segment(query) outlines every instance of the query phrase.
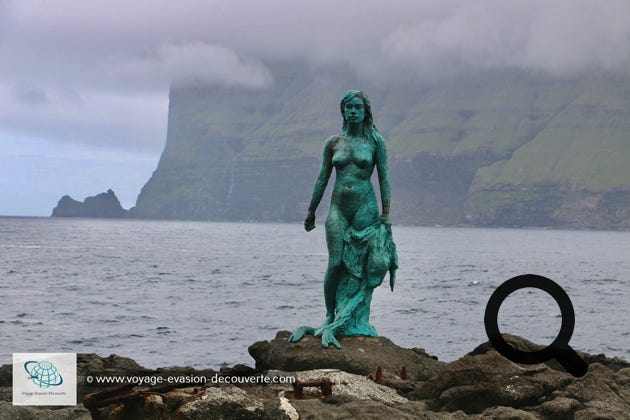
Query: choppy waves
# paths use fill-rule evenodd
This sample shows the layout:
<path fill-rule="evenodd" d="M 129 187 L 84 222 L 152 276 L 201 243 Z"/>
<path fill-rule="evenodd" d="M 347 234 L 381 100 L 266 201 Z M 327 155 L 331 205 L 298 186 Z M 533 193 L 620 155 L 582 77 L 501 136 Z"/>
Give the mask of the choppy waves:
<path fill-rule="evenodd" d="M 321 322 L 324 314 L 322 280 L 327 260 L 323 231 L 305 233 L 299 224 L 238 224 L 220 223 L 0 218 L 0 328 L 5 344 L 0 363 L 9 363 L 13 352 L 95 352 L 104 356 L 114 353 L 131 357 L 148 367 L 183 365 L 203 367 L 252 362 L 246 348 L 255 341 L 274 337 L 275 332 Z M 421 347 L 447 361 L 458 358 L 486 340 L 482 317 L 491 292 L 504 281 L 518 274 L 535 273 L 552 278 L 566 290 L 575 306 L 576 322 L 572 346 L 579 350 L 630 358 L 630 339 L 628 332 L 630 280 L 630 233 L 534 230 L 393 227 L 401 265 L 394 294 L 382 286 L 375 291 L 371 320 L 379 333 L 406 347 Z M 559 310 L 551 297 L 534 290 L 523 289 L 504 301 L 499 318 L 502 331 L 516 333 L 542 344 L 553 340 L 560 326 Z"/>

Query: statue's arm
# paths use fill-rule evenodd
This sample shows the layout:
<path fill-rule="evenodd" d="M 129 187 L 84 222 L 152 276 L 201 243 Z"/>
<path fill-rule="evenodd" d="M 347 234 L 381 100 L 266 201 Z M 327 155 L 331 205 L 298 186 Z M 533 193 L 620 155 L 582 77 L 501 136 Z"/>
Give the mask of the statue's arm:
<path fill-rule="evenodd" d="M 322 159 L 322 165 L 313 189 L 312 195 L 307 214 L 304 224 L 307 231 L 314 229 L 315 216 L 315 212 L 322 198 L 332 172 L 333 167 L 332 163 L 333 145 L 333 138 L 329 138 L 325 144 Z"/>
<path fill-rule="evenodd" d="M 391 182 L 388 164 L 386 145 L 384 139 L 378 134 L 376 145 L 376 162 L 379 181 L 379 185 L 381 194 L 382 210 L 382 216 L 389 219 L 391 196 Z"/>

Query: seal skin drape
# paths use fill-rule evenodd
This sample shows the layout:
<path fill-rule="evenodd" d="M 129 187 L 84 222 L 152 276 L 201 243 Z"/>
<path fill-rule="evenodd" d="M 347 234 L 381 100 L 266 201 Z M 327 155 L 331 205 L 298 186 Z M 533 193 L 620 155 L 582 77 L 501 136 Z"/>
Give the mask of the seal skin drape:
<path fill-rule="evenodd" d="M 369 322 L 370 306 L 373 290 L 381 284 L 387 272 L 390 271 L 390 285 L 395 281 L 395 272 L 398 267 L 398 260 L 395 245 L 392 238 L 391 225 L 384 221 L 380 221 L 357 232 L 352 226 L 347 229 L 344 239 L 343 263 L 347 271 L 340 280 L 337 288 L 336 301 L 337 310 L 335 320 L 327 328 L 334 329 L 334 336 L 352 336 L 356 335 L 373 336 L 378 335 L 375 329 Z"/>
<path fill-rule="evenodd" d="M 370 307 L 373 290 L 382 283 L 386 273 L 390 271 L 390 286 L 393 291 L 398 260 L 389 220 L 391 190 L 385 142 L 374 126 L 369 100 L 363 92 L 354 90 L 346 92 L 339 107 L 344 120 L 341 133 L 328 139 L 324 147 L 322 166 L 314 187 L 311 201 L 304 224 L 307 232 L 315 228 L 315 211 L 322 197 L 334 167 L 337 173 L 331 199 L 331 203 L 326 221 L 326 237 L 329 254 L 328 266 L 324 280 L 324 294 L 326 306 L 326 320 L 318 327 L 303 326 L 297 329 L 288 340 L 294 342 L 298 341 L 307 333 L 322 338 L 322 345 L 341 347 L 336 337 L 363 335 L 368 336 L 378 336 L 375 328 L 369 323 Z M 381 195 L 382 213 L 379 217 L 375 193 L 370 179 L 375 167 L 377 170 Z"/>

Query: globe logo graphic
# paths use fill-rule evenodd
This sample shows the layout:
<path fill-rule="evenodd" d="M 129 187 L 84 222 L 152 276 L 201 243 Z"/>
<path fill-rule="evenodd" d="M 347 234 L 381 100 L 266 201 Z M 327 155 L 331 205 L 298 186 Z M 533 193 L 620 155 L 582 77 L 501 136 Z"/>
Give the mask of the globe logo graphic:
<path fill-rule="evenodd" d="M 63 382 L 63 378 L 54 365 L 48 361 L 27 361 L 24 365 L 25 370 L 34 384 L 41 388 L 47 388 L 51 386 L 60 386 Z"/>

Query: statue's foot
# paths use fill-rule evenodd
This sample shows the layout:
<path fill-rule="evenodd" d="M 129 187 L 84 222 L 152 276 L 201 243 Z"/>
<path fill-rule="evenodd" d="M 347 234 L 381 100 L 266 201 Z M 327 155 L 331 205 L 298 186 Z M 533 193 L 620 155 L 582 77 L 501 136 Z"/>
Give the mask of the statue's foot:
<path fill-rule="evenodd" d="M 333 323 L 335 316 L 334 314 L 327 314 L 325 319 L 323 323 L 317 327 L 316 328 L 314 333 L 312 334 L 316 337 L 318 337 L 322 336 L 323 331 L 331 324 Z"/>
<path fill-rule="evenodd" d="M 335 337 L 332 330 L 328 329 L 325 329 L 322 334 L 322 345 L 324 348 L 328 348 L 331 344 L 335 346 L 335 347 L 339 349 L 342 347 Z"/>
<path fill-rule="evenodd" d="M 315 328 L 307 326 L 303 326 L 299 328 L 289 337 L 288 341 L 291 342 L 297 342 L 302 339 L 304 335 L 311 334 L 312 336 L 315 332 Z"/>

